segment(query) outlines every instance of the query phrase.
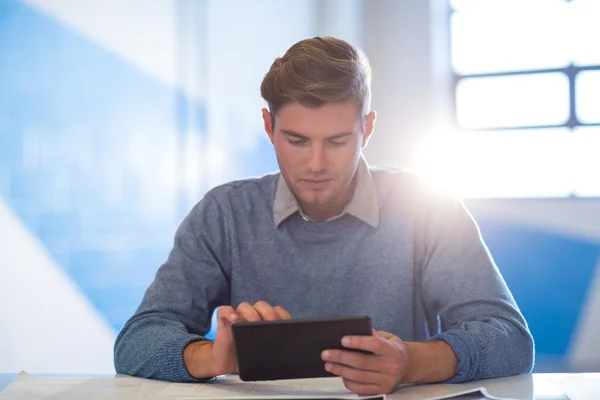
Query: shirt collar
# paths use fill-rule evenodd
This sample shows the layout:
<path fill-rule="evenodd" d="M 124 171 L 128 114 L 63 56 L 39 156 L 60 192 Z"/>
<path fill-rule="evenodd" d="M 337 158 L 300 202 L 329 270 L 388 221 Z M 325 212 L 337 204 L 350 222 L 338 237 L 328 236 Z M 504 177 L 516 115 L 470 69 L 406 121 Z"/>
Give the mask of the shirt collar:
<path fill-rule="evenodd" d="M 379 207 L 376 186 L 368 165 L 365 159 L 361 155 L 356 173 L 357 180 L 354 193 L 352 198 L 341 214 L 329 219 L 328 221 L 339 218 L 347 213 L 356 217 L 376 228 L 379 222 Z M 303 212 L 298 203 L 294 195 L 280 172 L 273 208 L 273 216 L 275 225 L 278 226 L 286 219 L 298 211 L 305 220 L 310 220 Z"/>

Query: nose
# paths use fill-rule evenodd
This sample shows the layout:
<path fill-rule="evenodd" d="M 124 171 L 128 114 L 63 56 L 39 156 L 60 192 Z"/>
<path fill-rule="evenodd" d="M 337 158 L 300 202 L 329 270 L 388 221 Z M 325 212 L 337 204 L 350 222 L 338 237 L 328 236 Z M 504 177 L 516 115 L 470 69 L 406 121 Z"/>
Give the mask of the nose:
<path fill-rule="evenodd" d="M 313 144 L 315 145 L 311 146 L 308 163 L 308 166 L 311 172 L 316 174 L 317 173 L 324 172 L 326 163 L 325 160 L 325 151 L 322 145 L 318 144 Z"/>

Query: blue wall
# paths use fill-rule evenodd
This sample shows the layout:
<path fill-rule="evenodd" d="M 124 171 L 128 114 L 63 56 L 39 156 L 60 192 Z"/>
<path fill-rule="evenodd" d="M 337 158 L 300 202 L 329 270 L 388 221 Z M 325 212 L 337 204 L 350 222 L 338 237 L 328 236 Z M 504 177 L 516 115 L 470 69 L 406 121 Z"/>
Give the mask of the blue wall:
<path fill-rule="evenodd" d="M 475 214 L 484 239 L 528 322 L 536 343 L 539 368 L 548 369 L 560 368 L 561 365 L 550 366 L 545 364 L 546 357 L 551 363 L 564 363 L 577 324 L 580 320 L 600 256 L 600 244 L 525 226 L 519 224 L 504 222 L 484 216 L 478 218 Z"/>
<path fill-rule="evenodd" d="M 0 194 L 117 332 L 134 311 L 158 267 L 165 259 L 171 247 L 176 226 L 191 207 L 179 182 L 183 152 L 181 137 L 190 119 L 181 113 L 191 102 L 184 94 L 159 82 L 82 35 L 16 0 L 0 0 Z M 585 300 L 600 253 L 600 244 L 477 215 L 485 240 L 530 324 L 536 341 L 538 356 L 564 360 Z M 236 150 L 237 176 L 259 175 L 276 169 L 276 160 L 270 143 L 260 140 L 252 152 Z M 206 131 L 206 108 L 196 102 L 192 107 L 198 135 Z"/>
<path fill-rule="evenodd" d="M 52 255 L 117 330 L 133 312 L 159 264 L 164 260 L 172 242 L 172 236 L 182 214 L 178 209 L 177 163 L 177 125 L 176 98 L 181 95 L 145 75 L 114 55 L 52 19 L 16 1 L 4 0 L 0 2 L 0 147 L 0 194 L 45 246 Z"/>

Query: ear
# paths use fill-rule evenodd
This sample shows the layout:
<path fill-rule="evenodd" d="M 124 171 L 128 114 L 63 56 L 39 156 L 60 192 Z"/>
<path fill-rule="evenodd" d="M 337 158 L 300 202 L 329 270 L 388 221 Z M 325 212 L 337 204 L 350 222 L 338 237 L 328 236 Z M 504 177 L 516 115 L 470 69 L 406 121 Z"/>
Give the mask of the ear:
<path fill-rule="evenodd" d="M 362 142 L 362 148 L 366 147 L 370 138 L 374 131 L 374 126 L 376 118 L 376 111 L 372 111 L 367 114 L 367 115 L 365 119 L 365 127 Z"/>
<path fill-rule="evenodd" d="M 268 136 L 272 144 L 273 142 L 273 128 L 272 123 L 271 114 L 266 108 L 262 108 L 262 116 L 264 124 L 265 130 Z"/>

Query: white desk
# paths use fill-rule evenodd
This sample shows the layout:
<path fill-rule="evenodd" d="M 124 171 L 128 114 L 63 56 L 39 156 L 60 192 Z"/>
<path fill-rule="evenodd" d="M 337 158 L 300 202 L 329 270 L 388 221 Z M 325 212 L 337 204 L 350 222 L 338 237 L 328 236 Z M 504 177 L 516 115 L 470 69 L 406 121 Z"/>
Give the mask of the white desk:
<path fill-rule="evenodd" d="M 15 375 L 0 375 L 0 381 L 13 380 L 0 394 L 0 400 L 32 400 L 36 399 L 61 400 L 79 399 L 90 400 L 103 399 L 126 400 L 162 400 L 224 396 L 257 396 L 266 398 L 278 395 L 318 395 L 323 397 L 330 396 L 351 395 L 343 386 L 340 379 L 333 378 L 253 383 L 239 381 L 237 376 L 219 377 L 215 382 L 207 384 L 176 384 L 122 376 L 86 377 L 70 377 L 22 374 L 15 379 Z M 478 387 L 485 387 L 491 396 L 527 400 L 592 399 L 600 399 L 600 373 L 594 374 L 538 374 L 482 381 L 457 385 L 447 385 L 443 384 L 401 387 L 387 398 L 391 400 L 413 400 L 444 396 Z M 460 399 L 478 399 L 482 397 L 462 397 Z"/>

